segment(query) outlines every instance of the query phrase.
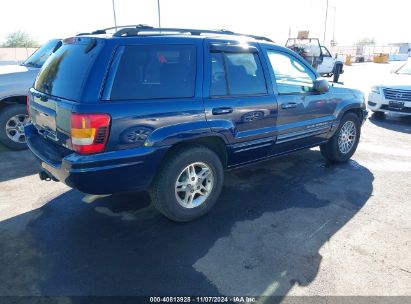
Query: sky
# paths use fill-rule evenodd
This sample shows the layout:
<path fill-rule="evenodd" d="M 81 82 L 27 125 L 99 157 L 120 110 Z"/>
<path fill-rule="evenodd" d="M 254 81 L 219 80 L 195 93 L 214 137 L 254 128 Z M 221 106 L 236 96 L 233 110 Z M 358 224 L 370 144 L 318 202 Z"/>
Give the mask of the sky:
<path fill-rule="evenodd" d="M 267 36 L 279 44 L 284 45 L 291 31 L 291 36 L 296 36 L 299 30 L 310 30 L 310 37 L 317 37 L 323 40 L 327 0 L 160 0 L 161 23 L 162 27 L 176 27 L 210 29 L 228 29 L 236 32 Z M 52 38 L 63 38 L 72 36 L 80 32 L 87 32 L 114 25 L 112 0 L 0 0 L 0 43 L 4 41 L 7 35 L 14 31 L 21 30 L 26 32 L 42 44 Z M 408 29 L 409 25 L 411 6 L 411 0 L 374 1 L 370 0 L 329 0 L 328 18 L 325 44 L 328 45 L 333 36 L 340 46 L 351 45 L 364 37 L 375 38 L 378 44 L 401 42 L 411 42 L 411 33 Z M 114 0 L 118 25 L 139 24 L 158 26 L 157 0 Z M 335 15 L 335 32 L 334 29 L 334 13 Z"/>

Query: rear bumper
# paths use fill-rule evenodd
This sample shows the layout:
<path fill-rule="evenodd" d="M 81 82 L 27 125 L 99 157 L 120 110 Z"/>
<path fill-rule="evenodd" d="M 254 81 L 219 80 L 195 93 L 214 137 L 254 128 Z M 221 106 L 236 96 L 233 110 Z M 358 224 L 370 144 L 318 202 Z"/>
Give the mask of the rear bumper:
<path fill-rule="evenodd" d="M 123 150 L 107 152 L 89 155 L 80 155 L 60 147 L 55 146 L 50 140 L 43 139 L 32 125 L 28 125 L 25 129 L 27 145 L 39 161 L 41 168 L 53 177 L 73 188 L 77 189 L 83 192 L 93 194 L 105 194 L 128 191 L 139 190 L 143 190 L 148 188 L 168 148 L 145 147 Z"/>

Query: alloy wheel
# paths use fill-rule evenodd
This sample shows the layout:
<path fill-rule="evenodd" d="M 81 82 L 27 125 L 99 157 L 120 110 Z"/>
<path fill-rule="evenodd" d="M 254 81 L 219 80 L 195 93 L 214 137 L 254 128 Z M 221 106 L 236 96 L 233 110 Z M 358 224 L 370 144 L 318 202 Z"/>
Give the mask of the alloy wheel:
<path fill-rule="evenodd" d="M 25 141 L 24 126 L 28 123 L 29 119 L 28 115 L 24 114 L 18 114 L 9 118 L 9 119 L 6 123 L 5 128 L 8 138 L 17 143 L 24 143 Z"/>
<path fill-rule="evenodd" d="M 214 175 L 210 167 L 206 164 L 202 162 L 197 162 L 189 165 L 184 168 L 179 175 L 175 184 L 175 195 L 178 202 L 182 207 L 187 208 L 194 208 L 199 206 L 204 203 L 211 193 L 213 189 L 214 185 Z"/>
<path fill-rule="evenodd" d="M 348 154 L 354 146 L 357 134 L 356 127 L 353 121 L 346 121 L 342 127 L 339 134 L 338 139 L 338 143 L 339 149 L 342 154 Z"/>

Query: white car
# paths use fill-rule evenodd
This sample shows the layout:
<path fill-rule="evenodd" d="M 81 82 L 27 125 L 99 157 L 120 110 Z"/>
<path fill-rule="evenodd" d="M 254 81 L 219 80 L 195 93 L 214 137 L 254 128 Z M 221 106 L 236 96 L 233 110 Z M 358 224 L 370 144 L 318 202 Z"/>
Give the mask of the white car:
<path fill-rule="evenodd" d="M 411 115 L 411 63 L 409 60 L 407 63 L 397 70 L 382 84 L 372 87 L 368 99 L 368 108 L 376 114 L 382 116 L 386 113 L 393 113 L 404 116 Z"/>
<path fill-rule="evenodd" d="M 52 39 L 41 47 L 20 65 L 12 65 L 0 66 L 0 143 L 14 150 L 26 149 L 24 130 L 24 125 L 28 120 L 28 116 L 26 112 L 26 101 L 28 97 L 28 92 L 43 64 L 50 55 L 60 47 L 61 43 L 60 39 Z"/>

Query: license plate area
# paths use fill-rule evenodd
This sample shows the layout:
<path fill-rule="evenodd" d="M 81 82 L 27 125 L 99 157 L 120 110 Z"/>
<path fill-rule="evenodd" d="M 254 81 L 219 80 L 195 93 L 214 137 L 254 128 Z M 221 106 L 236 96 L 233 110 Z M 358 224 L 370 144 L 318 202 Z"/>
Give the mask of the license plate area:
<path fill-rule="evenodd" d="M 56 141 L 57 139 L 57 134 L 56 129 L 57 131 L 55 116 L 33 109 L 35 110 L 31 113 L 33 114 L 32 121 L 34 125 L 38 131 L 42 136 L 50 138 Z"/>
<path fill-rule="evenodd" d="M 397 110 L 402 110 L 404 107 L 404 102 L 400 101 L 389 101 L 389 108 Z"/>
<path fill-rule="evenodd" d="M 36 110 L 34 110 L 33 120 L 35 124 L 36 125 L 41 128 L 50 131 L 56 131 L 56 124 L 55 117 L 52 115 L 47 114 Z"/>

